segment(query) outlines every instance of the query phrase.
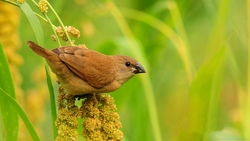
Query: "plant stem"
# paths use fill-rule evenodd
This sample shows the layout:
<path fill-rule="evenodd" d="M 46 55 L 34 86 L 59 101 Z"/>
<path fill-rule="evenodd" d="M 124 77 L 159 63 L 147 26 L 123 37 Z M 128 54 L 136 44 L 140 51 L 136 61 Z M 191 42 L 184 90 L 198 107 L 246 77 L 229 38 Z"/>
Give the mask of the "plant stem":
<path fill-rule="evenodd" d="M 19 7 L 19 5 L 11 1 L 7 0 L 0 0 L 2 1 L 13 5 Z"/>
<path fill-rule="evenodd" d="M 71 45 L 73 46 L 74 45 L 68 34 L 68 32 L 67 32 L 63 23 L 60 18 L 56 12 L 47 0 L 47 3 L 50 8 L 57 18 L 63 29 L 67 37 L 70 44 Z"/>
<path fill-rule="evenodd" d="M 134 19 L 135 20 L 140 21 L 149 25 L 153 27 L 170 39 L 175 46 L 178 52 L 180 57 L 182 60 L 184 64 L 187 77 L 190 86 L 193 79 L 194 73 L 193 66 L 189 58 L 189 54 L 187 48 L 188 48 L 184 40 L 170 27 L 162 21 L 146 13 L 136 10 L 129 9 L 125 8 L 122 8 L 123 13 L 126 18 Z"/>
<path fill-rule="evenodd" d="M 158 116 L 157 112 L 156 107 L 153 91 L 152 84 L 149 82 L 151 82 L 149 77 L 148 75 L 144 77 L 142 77 L 142 83 L 144 87 L 145 91 L 146 100 L 148 108 L 152 130 L 154 135 L 155 141 L 161 141 L 161 134 L 159 125 Z M 143 57 L 142 52 L 140 52 L 138 48 L 134 45 L 133 40 L 134 42 L 135 38 L 129 27 L 126 22 L 122 15 L 116 6 L 112 1 L 107 1 L 106 6 L 107 8 L 118 24 L 124 35 L 125 35 L 130 48 L 135 57 L 136 55 L 141 61 L 146 63 L 147 62 L 145 58 Z"/>
<path fill-rule="evenodd" d="M 61 46 L 61 44 L 58 36 L 54 28 L 55 27 L 50 20 L 48 16 L 44 13 L 45 18 L 46 16 L 47 22 L 51 25 L 51 29 L 52 28 L 58 42 L 59 46 Z"/>

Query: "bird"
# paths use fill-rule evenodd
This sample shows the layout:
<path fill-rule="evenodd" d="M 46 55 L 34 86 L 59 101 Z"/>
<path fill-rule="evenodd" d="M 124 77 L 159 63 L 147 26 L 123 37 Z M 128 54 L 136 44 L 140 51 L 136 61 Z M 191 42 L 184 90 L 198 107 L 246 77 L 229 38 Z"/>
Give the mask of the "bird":
<path fill-rule="evenodd" d="M 75 96 L 79 96 L 87 94 L 101 93 L 105 93 L 112 92 L 118 89 L 126 82 L 131 78 L 137 74 L 142 73 L 146 73 L 145 69 L 139 62 L 132 58 L 127 56 L 121 55 L 106 55 L 90 49 L 76 46 L 64 46 L 56 48 L 50 50 L 46 49 L 31 41 L 27 41 L 28 46 L 37 54 L 42 57 L 46 59 L 47 62 L 53 73 L 55 73 L 57 78 L 61 85 L 66 91 L 67 94 Z"/>

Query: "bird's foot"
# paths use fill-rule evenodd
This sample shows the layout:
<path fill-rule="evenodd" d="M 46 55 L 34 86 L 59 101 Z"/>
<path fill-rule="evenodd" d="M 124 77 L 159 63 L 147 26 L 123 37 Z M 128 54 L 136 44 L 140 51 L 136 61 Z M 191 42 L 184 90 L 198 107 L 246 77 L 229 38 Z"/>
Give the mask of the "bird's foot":
<path fill-rule="evenodd" d="M 84 99 L 89 97 L 94 94 L 91 93 L 87 93 L 89 94 L 77 95 L 73 96 L 78 100 Z"/>

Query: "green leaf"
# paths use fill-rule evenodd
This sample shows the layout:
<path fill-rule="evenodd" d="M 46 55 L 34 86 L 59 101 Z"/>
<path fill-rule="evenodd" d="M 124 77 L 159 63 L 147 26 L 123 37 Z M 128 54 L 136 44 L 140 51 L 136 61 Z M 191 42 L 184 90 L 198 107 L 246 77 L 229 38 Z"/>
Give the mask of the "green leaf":
<path fill-rule="evenodd" d="M 4 129 L 6 136 L 6 140 L 9 141 L 15 141 L 17 140 L 18 126 L 18 116 L 13 106 L 6 98 L 2 96 L 4 94 L 0 93 L 0 103 L 1 115 L 3 122 Z M 0 42 L 0 77 L 1 75 L 0 82 L 0 88 L 10 94 L 9 96 L 15 99 L 15 93 L 14 86 L 8 63 L 2 46 Z"/>
<path fill-rule="evenodd" d="M 45 67 L 47 79 L 47 83 L 50 95 L 50 103 L 51 113 L 52 123 L 52 127 L 53 131 L 54 139 L 55 140 L 57 136 L 57 129 L 55 125 L 55 122 L 57 118 L 57 113 L 56 108 L 55 97 L 53 87 L 51 81 L 51 79 L 48 66 L 46 62 L 45 65 Z"/>
<path fill-rule="evenodd" d="M 188 124 L 188 125 L 182 133 L 180 137 L 180 141 L 188 140 L 197 141 L 203 140 L 204 138 L 205 133 L 209 131 L 212 127 L 216 121 L 210 121 L 210 119 L 216 120 L 215 114 L 217 109 L 213 106 L 218 104 L 219 97 L 219 93 L 218 91 L 223 77 L 222 76 L 223 69 L 220 69 L 223 63 L 222 62 L 225 50 L 225 48 L 222 48 L 219 52 L 215 53 L 208 61 L 203 64 L 199 70 L 193 82 L 192 82 L 189 94 L 189 106 L 187 110 Z"/>
<path fill-rule="evenodd" d="M 29 21 L 34 32 L 37 40 L 39 44 L 39 45 L 43 46 L 44 44 L 44 37 L 42 27 L 40 22 L 37 17 L 34 13 L 33 11 L 27 3 L 26 2 L 24 3 L 19 5 L 21 9 L 24 13 Z"/>
<path fill-rule="evenodd" d="M 36 36 L 37 40 L 39 45 L 43 46 L 44 44 L 44 37 L 42 27 L 37 17 L 34 13 L 33 11 L 27 3 L 23 3 L 25 4 L 20 4 L 20 7 L 28 19 Z M 54 137 L 54 141 L 57 136 L 57 128 L 55 126 L 55 120 L 57 119 L 56 106 L 55 100 L 54 93 L 51 81 L 50 75 L 49 73 L 47 64 L 45 64 L 46 73 L 47 77 L 47 83 L 50 95 L 50 105 L 51 109 L 52 125 Z"/>
<path fill-rule="evenodd" d="M 0 87 L 1 97 L 2 97 L 7 101 L 13 106 L 13 110 L 12 112 L 14 111 L 20 116 L 27 128 L 31 136 L 34 141 L 40 141 L 40 140 L 36 132 L 29 119 L 28 118 L 28 117 L 24 111 L 16 101 L 15 99 L 10 96 L 11 95 L 7 93 L 2 89 Z M 12 140 L 12 141 L 16 141 L 17 139 L 16 140 Z"/>

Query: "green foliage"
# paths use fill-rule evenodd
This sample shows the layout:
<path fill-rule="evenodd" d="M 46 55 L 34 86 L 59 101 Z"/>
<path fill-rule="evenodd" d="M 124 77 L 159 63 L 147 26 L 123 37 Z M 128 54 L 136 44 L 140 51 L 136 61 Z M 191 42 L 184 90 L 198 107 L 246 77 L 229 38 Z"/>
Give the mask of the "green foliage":
<path fill-rule="evenodd" d="M 124 140 L 140 140 L 149 141 L 154 140 L 158 141 L 165 140 L 177 141 L 188 140 L 193 141 L 197 140 L 213 141 L 225 139 L 232 140 L 246 140 L 250 138 L 250 126 L 249 121 L 250 117 L 249 86 L 250 82 L 249 59 L 249 41 L 248 32 L 249 24 L 246 20 L 250 17 L 247 13 L 246 0 L 239 1 L 235 0 L 228 1 L 222 0 L 205 0 L 201 1 L 191 0 L 165 1 L 120 1 L 116 0 L 98 1 L 51 1 L 51 5 L 62 19 L 64 24 L 73 26 L 81 30 L 81 37 L 75 41 L 75 44 L 86 44 L 88 48 L 96 50 L 106 54 L 123 54 L 135 57 L 146 69 L 147 73 L 133 78 L 118 90 L 109 94 L 115 98 L 123 126 Z M 31 9 L 37 9 L 36 5 L 29 2 L 19 6 L 29 20 L 23 18 L 20 25 L 20 37 L 23 42 L 23 47 L 20 51 L 24 58 L 25 62 L 21 68 L 21 73 L 24 79 L 22 88 L 26 91 L 34 85 L 30 79 L 30 75 L 38 64 L 39 59 L 26 45 L 26 40 L 36 40 L 47 48 L 54 48 L 58 46 L 49 39 L 52 33 L 51 25 L 37 18 Z M 5 94 L 15 94 L 12 85 L 1 86 L 1 93 L 5 93 L 2 100 L 7 103 L 11 101 Z M 51 103 L 52 107 L 52 121 L 45 121 L 45 125 L 53 124 L 56 117 L 55 103 Z M 1 74 L 0 84 L 12 83 L 11 77 Z M 10 129 L 16 129 L 15 119 L 18 113 L 13 113 L 14 124 L 8 128 L 6 135 L 17 134 L 17 130 L 13 133 L 9 133 Z M 50 9 L 47 14 L 53 24 L 57 26 L 61 23 L 52 16 Z M 9 106 L 3 106 L 1 101 L 2 118 L 9 110 Z M 0 73 L 6 73 L 6 66 L 0 69 Z M 49 99 L 54 102 L 54 95 L 52 92 Z M 41 128 L 45 134 L 46 129 Z M 54 137 L 46 137 L 47 140 Z M 5 135 L 0 133 L 0 137 Z M 56 134 L 56 128 L 53 133 Z"/>
<path fill-rule="evenodd" d="M 50 75 L 49 68 L 47 64 L 48 63 L 45 63 L 45 67 L 47 80 L 47 83 L 50 96 L 50 105 L 51 115 L 53 132 L 54 140 L 56 139 L 57 135 L 57 129 L 55 125 L 55 124 L 57 117 L 56 103 L 54 90 L 52 84 Z"/>
<path fill-rule="evenodd" d="M 31 136 L 34 141 L 40 141 L 40 140 L 30 121 L 27 116 L 27 115 L 16 101 L 15 97 L 15 92 L 12 78 L 9 67 L 3 48 L 1 44 L 0 45 L 0 61 L 1 59 L 0 66 L 0 73 L 1 77 L 0 86 L 0 94 L 1 114 L 1 118 L 3 122 L 3 127 L 1 127 L 1 133 L 5 133 L 2 135 L 1 140 L 12 141 L 18 140 L 17 139 L 19 125 L 18 122 L 18 117 L 19 115 L 25 124 Z"/>
<path fill-rule="evenodd" d="M 15 111 L 15 107 L 13 107 L 12 103 L 7 99 L 9 98 L 4 97 L 4 92 L 8 93 L 8 96 L 14 99 L 15 99 L 15 92 L 13 82 L 7 60 L 2 46 L 0 42 L 0 74 L 1 78 L 0 85 L 1 90 L 0 95 L 0 101 L 1 115 L 0 115 L 3 122 L 2 128 L 1 126 L 1 130 L 2 134 L 4 131 L 6 135 L 6 138 L 5 136 L 6 141 L 10 141 L 17 140 L 18 126 L 18 116 L 16 112 Z"/>
<path fill-rule="evenodd" d="M 180 141 L 190 140 L 194 141 L 198 141 L 202 140 L 209 129 L 216 129 L 217 127 L 216 125 L 212 124 L 210 119 L 216 119 L 216 110 L 218 110 L 213 108 L 214 105 L 218 105 L 218 98 L 219 92 L 216 87 L 220 87 L 220 83 L 223 78 L 215 74 L 222 74 L 223 69 L 219 69 L 221 65 L 225 64 L 222 61 L 224 54 L 224 48 L 222 48 L 219 52 L 213 55 L 211 59 L 204 63 L 198 71 L 196 77 L 192 83 L 190 88 L 189 97 L 189 101 L 187 109 L 188 125 L 182 132 L 181 136 L 180 137 Z"/>
<path fill-rule="evenodd" d="M 30 135 L 34 141 L 40 141 L 40 140 L 36 132 L 27 115 L 23 109 L 20 106 L 15 99 L 10 96 L 10 94 L 6 93 L 1 87 L 0 89 L 1 93 L 1 97 L 5 99 L 13 108 L 14 109 L 10 112 L 16 112 L 21 118 L 26 126 L 26 127 L 28 130 Z M 6 133 L 6 140 L 17 140 L 17 132 L 13 131 L 8 131 L 9 130 L 14 128 L 14 130 L 17 130 L 18 128 L 18 124 L 13 124 L 13 127 L 11 127 L 11 124 L 9 122 L 7 123 L 4 121 L 7 126 L 6 127 L 7 131 L 10 133 Z M 13 122 L 15 121 L 14 118 L 16 117 L 12 115 L 14 114 L 10 114 L 9 116 L 8 114 L 9 121 Z M 7 103 L 2 101 L 1 101 L 1 103 Z M 8 137 L 11 135 L 12 135 L 12 137 Z M 5 116 L 4 114 L 3 116 Z"/>
<path fill-rule="evenodd" d="M 33 11 L 27 3 L 26 2 L 24 3 L 19 5 L 21 10 L 23 11 L 29 21 L 30 24 L 32 28 L 37 40 L 40 45 L 44 45 L 44 41 L 43 30 L 41 26 L 41 24 L 38 19 L 34 12 Z"/>

